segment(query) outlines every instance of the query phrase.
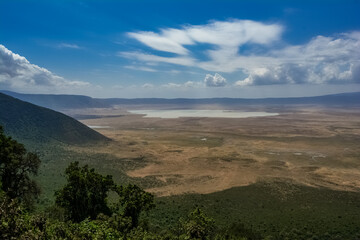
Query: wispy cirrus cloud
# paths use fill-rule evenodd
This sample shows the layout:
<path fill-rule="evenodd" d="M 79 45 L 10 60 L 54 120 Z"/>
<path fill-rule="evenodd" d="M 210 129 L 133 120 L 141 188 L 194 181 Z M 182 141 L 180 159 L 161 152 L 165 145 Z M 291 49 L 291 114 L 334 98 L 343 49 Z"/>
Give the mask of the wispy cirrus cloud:
<path fill-rule="evenodd" d="M 132 52 L 119 52 L 118 56 L 150 64 L 169 64 L 201 69 L 206 71 L 237 74 L 238 71 L 248 76 L 235 82 L 235 86 L 281 84 L 298 84 L 309 83 L 314 84 L 339 83 L 343 84 L 350 83 L 358 83 L 360 78 L 360 32 L 355 31 L 334 36 L 316 36 L 308 42 L 301 45 L 295 45 L 285 44 L 280 37 L 285 28 L 281 25 L 276 23 L 269 24 L 255 21 L 234 19 L 227 21 L 214 21 L 204 25 L 187 25 L 177 29 L 171 28 L 164 28 L 157 32 L 136 32 L 128 33 L 129 37 L 137 40 L 151 49 L 154 53 Z M 173 54 L 173 56 L 164 57 L 158 51 Z M 250 51 L 255 46 L 261 47 L 262 51 Z"/>
<path fill-rule="evenodd" d="M 31 63 L 24 57 L 12 52 L 4 46 L 0 44 L 0 88 L 2 89 L 22 91 L 25 90 L 58 89 L 70 89 L 79 87 L 79 88 L 91 86 L 91 84 L 87 82 L 79 81 L 71 81 L 67 80 L 62 77 L 55 74 L 46 69 L 39 66 Z"/>
<path fill-rule="evenodd" d="M 128 65 L 123 67 L 128 69 L 140 71 L 153 72 L 157 72 L 157 70 L 149 67 L 140 66 Z"/>
<path fill-rule="evenodd" d="M 80 47 L 80 46 L 76 44 L 64 43 L 60 43 L 55 46 L 58 48 L 65 48 L 76 49 L 80 49 L 83 47 Z"/>
<path fill-rule="evenodd" d="M 141 87 L 144 88 L 153 88 L 154 86 L 155 85 L 148 83 L 143 84 Z"/>
<path fill-rule="evenodd" d="M 169 83 L 161 85 L 161 87 L 166 88 L 179 88 L 183 87 L 183 84 L 175 83 Z"/>
<path fill-rule="evenodd" d="M 164 57 L 150 54 L 146 54 L 138 52 L 121 52 L 117 54 L 120 56 L 131 59 L 135 59 L 141 61 L 149 63 L 166 63 L 179 65 L 186 66 L 191 66 L 195 64 L 195 59 L 194 59 L 190 57 Z"/>
<path fill-rule="evenodd" d="M 190 45 L 194 44 L 193 40 L 188 36 L 186 32 L 181 30 L 175 29 L 162 29 L 161 33 L 147 32 L 140 32 L 128 33 L 128 36 L 135 39 L 152 48 L 156 50 L 174 53 L 182 55 L 186 55 L 190 52 L 182 45 Z"/>
<path fill-rule="evenodd" d="M 160 87 L 165 88 L 174 88 L 172 89 L 180 88 L 184 89 L 193 88 L 201 88 L 205 86 L 202 82 L 186 81 L 188 82 L 182 83 L 169 83 L 161 85 Z"/>
<path fill-rule="evenodd" d="M 202 83 L 200 82 L 188 81 L 183 84 L 185 86 L 183 87 L 192 88 L 202 86 Z"/>
<path fill-rule="evenodd" d="M 247 44 L 262 44 L 267 45 L 279 39 L 284 27 L 278 24 L 268 24 L 247 20 L 232 20 L 230 21 L 214 21 L 205 25 L 187 25 L 180 29 L 175 29 L 171 28 L 165 29 L 161 29 L 159 33 L 151 32 L 136 32 L 128 33 L 128 36 L 137 40 L 154 50 L 177 54 L 173 57 L 165 57 L 154 54 L 147 54 L 139 52 L 119 52 L 118 56 L 145 62 L 154 63 L 165 63 L 192 67 L 193 66 L 212 71 L 232 72 L 239 69 L 239 67 L 229 63 L 236 57 L 240 46 Z M 210 49 L 205 50 L 205 54 L 210 60 L 206 61 L 195 58 L 192 52 L 185 47 L 188 45 L 198 45 L 201 44 L 215 45 Z"/>
<path fill-rule="evenodd" d="M 283 29 L 281 25 L 275 24 L 266 24 L 254 21 L 246 20 L 232 20 L 230 21 L 215 21 L 205 25 L 187 25 L 180 29 L 169 28 L 160 30 L 160 33 L 150 32 L 134 32 L 128 33 L 128 36 L 135 39 L 156 50 L 184 55 L 188 55 L 190 51 L 184 47 L 187 45 L 193 45 L 201 43 L 216 45 L 220 49 L 237 48 L 245 43 L 268 44 L 278 39 Z"/>

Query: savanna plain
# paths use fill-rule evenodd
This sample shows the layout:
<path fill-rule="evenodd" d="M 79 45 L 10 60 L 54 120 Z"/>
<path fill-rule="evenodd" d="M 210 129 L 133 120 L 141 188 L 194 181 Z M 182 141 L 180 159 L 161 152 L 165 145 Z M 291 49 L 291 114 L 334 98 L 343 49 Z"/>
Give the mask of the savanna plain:
<path fill-rule="evenodd" d="M 125 105 L 106 108 L 66 110 L 65 113 L 76 118 L 112 140 L 105 144 L 86 146 L 65 146 L 57 153 L 44 151 L 44 163 L 39 178 L 44 186 L 43 204 L 51 202 L 52 196 L 46 194 L 47 190 L 63 184 L 62 169 L 75 157 L 82 162 L 94 167 L 100 172 L 113 175 L 116 181 L 136 183 L 156 196 L 156 207 L 149 215 L 154 228 L 161 230 L 164 226 L 175 227 L 179 219 L 196 207 L 200 207 L 220 225 L 226 226 L 238 222 L 245 228 L 254 229 L 264 236 L 269 235 L 285 237 L 295 231 L 323 236 L 339 236 L 351 239 L 360 231 L 360 109 L 356 107 L 350 108 L 316 105 L 234 105 L 230 106 L 216 105 L 196 105 L 185 107 L 190 109 L 278 113 L 272 116 L 239 118 L 205 117 L 190 117 L 170 118 L 148 117 L 144 114 L 136 114 L 129 112 L 136 110 L 176 110 L 185 108 L 177 105 L 146 105 Z M 63 159 L 55 165 L 51 163 L 58 158 Z"/>
<path fill-rule="evenodd" d="M 144 162 L 144 166 L 126 172 L 128 176 L 137 178 L 152 177 L 159 181 L 159 185 L 146 189 L 158 196 L 165 196 L 189 193 L 211 193 L 235 187 L 249 185 L 259 181 L 270 181 L 276 178 L 289 180 L 309 186 L 322 187 L 338 190 L 357 191 L 360 187 L 360 147 L 360 112 L 353 109 L 327 108 L 314 106 L 278 107 L 261 108 L 255 106 L 245 107 L 245 111 L 262 111 L 280 113 L 276 116 L 236 118 L 181 117 L 173 119 L 159 118 L 149 118 L 140 114 L 130 114 L 123 108 L 82 110 L 80 114 L 85 119 L 89 114 L 91 119 L 80 120 L 87 125 L 92 126 L 102 134 L 114 140 L 111 144 L 97 148 L 75 150 L 111 154 L 121 158 L 137 158 Z M 219 109 L 219 106 L 196 106 L 201 109 Z M 173 110 L 177 106 L 167 106 Z M 244 108 L 238 107 L 238 111 Z"/>

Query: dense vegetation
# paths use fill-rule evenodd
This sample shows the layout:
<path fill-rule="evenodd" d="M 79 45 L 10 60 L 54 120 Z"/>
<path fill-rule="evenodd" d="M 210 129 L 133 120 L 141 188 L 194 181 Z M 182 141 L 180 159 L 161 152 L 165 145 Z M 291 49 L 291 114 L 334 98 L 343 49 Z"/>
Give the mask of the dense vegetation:
<path fill-rule="evenodd" d="M 71 163 L 66 170 L 67 184 L 55 193 L 56 199 L 56 205 L 40 214 L 35 214 L 30 212 L 31 201 L 24 201 L 28 199 L 33 199 L 38 196 L 37 185 L 31 178 L 31 174 L 36 175 L 39 167 L 40 161 L 36 154 L 27 152 L 22 144 L 4 135 L 2 127 L 0 127 L 0 220 L 0 239 L 162 239 L 160 235 L 149 232 L 146 223 L 140 221 L 143 212 L 147 212 L 155 207 L 153 196 L 135 185 L 124 186 L 115 184 L 110 175 L 103 176 L 87 166 L 80 167 L 78 162 Z M 183 224 L 184 233 L 181 235 L 181 239 L 207 239 L 212 229 L 212 220 L 207 217 L 197 208 Z M 112 190 L 118 195 L 118 202 L 112 205 L 107 204 L 108 193 Z M 170 232 L 166 239 L 176 238 Z"/>
<path fill-rule="evenodd" d="M 150 218 L 155 228 L 166 226 L 170 228 L 176 226 L 179 218 L 186 216 L 186 213 L 195 207 L 199 207 L 212 217 L 219 229 L 232 229 L 231 231 L 237 231 L 248 232 L 249 236 L 255 233 L 264 237 L 271 236 L 275 239 L 319 239 L 358 239 L 360 235 L 360 193 L 353 192 L 336 191 L 324 188 L 317 188 L 304 186 L 291 182 L 287 182 L 282 179 L 275 181 L 266 181 L 247 186 L 234 188 L 210 194 L 190 194 L 158 198 L 155 202 L 157 206 L 150 214 Z"/>
<path fill-rule="evenodd" d="M 156 198 L 136 185 L 129 184 L 127 179 L 117 176 L 113 179 L 112 175 L 103 175 L 88 166 L 73 161 L 75 157 L 82 162 L 94 164 L 103 158 L 102 165 L 112 160 L 101 154 L 93 162 L 81 159 L 91 157 L 86 155 L 67 155 L 68 162 L 60 162 L 56 170 L 62 169 L 61 164 L 65 164 L 65 179 L 53 188 L 54 203 L 48 202 L 46 208 L 34 209 L 33 204 L 40 194 L 38 185 L 45 186 L 44 182 L 36 184 L 33 177 L 38 173 L 40 162 L 37 154 L 27 152 L 24 146 L 6 135 L 0 129 L 0 239 L 357 239 L 360 235 L 360 194 L 355 192 L 345 192 L 301 186 L 290 182 L 265 182 L 206 195 L 196 194 Z M 147 179 L 148 183 L 137 182 L 141 185 L 151 184 L 152 179 Z M 20 190 L 14 192 L 14 187 L 7 187 L 18 186 Z M 61 152 L 55 152 L 56 156 Z M 41 164 L 47 164 L 47 160 Z"/>
<path fill-rule="evenodd" d="M 28 208 L 32 207 L 34 201 L 38 196 L 40 192 L 39 188 L 35 181 L 30 178 L 29 174 L 36 175 L 40 164 L 40 160 L 36 154 L 29 152 L 27 152 L 24 146 L 16 141 L 4 135 L 2 127 L 0 125 L 0 173 L 1 187 L 11 199 L 16 199 L 24 204 Z"/>
<path fill-rule="evenodd" d="M 108 139 L 102 135 L 70 117 L 58 112 L 31 104 L 0 93 L 0 125 L 4 126 L 6 133 L 17 138 L 26 140 L 30 139 L 39 143 L 49 142 L 53 141 L 70 144 L 80 144 L 93 143 L 101 141 L 108 141 Z"/>

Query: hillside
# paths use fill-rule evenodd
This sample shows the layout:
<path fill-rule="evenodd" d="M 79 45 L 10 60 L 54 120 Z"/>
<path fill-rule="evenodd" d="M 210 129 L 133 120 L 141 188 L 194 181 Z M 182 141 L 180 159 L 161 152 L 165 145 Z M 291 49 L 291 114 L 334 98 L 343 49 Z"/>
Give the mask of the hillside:
<path fill-rule="evenodd" d="M 100 99 L 95 99 L 87 96 L 77 95 L 67 95 L 45 94 L 25 94 L 8 91 L 0 91 L 0 92 L 18 99 L 35 104 L 36 105 L 52 109 L 57 110 L 72 108 L 97 108 L 110 107 L 107 103 Z"/>
<path fill-rule="evenodd" d="M 61 113 L 23 101 L 17 99 L 0 93 L 0 125 L 2 125 L 6 133 L 16 138 L 29 141 L 38 142 L 43 142 L 56 141 L 68 144 L 82 144 L 91 143 L 99 141 L 105 141 L 109 139 L 74 119 Z"/>

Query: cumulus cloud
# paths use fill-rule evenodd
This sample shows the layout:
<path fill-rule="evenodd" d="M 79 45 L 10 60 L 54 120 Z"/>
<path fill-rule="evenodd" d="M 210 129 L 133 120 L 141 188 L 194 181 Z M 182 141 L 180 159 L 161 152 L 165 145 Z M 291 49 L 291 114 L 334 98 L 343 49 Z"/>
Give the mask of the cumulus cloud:
<path fill-rule="evenodd" d="M 235 86 L 258 85 L 284 84 L 291 83 L 305 83 L 307 75 L 307 70 L 304 66 L 293 64 L 286 64 L 274 67 L 262 68 L 256 68 L 251 71 L 248 77 L 243 80 L 235 82 Z"/>
<path fill-rule="evenodd" d="M 86 82 L 78 81 L 69 81 L 53 73 L 46 69 L 30 63 L 26 58 L 15 53 L 9 50 L 4 46 L 0 44 L 0 88 L 4 89 L 13 90 L 40 89 L 38 88 L 55 89 L 70 88 L 79 87 L 90 86 L 90 84 Z"/>
<path fill-rule="evenodd" d="M 222 87 L 226 85 L 227 83 L 226 79 L 219 74 L 217 73 L 214 74 L 216 75 L 206 74 L 204 81 L 206 86 L 211 87 Z"/>
<path fill-rule="evenodd" d="M 267 63 L 259 62 L 257 67 L 248 69 L 249 75 L 244 79 L 236 82 L 235 85 L 241 86 L 248 85 L 288 84 L 296 84 L 309 83 L 316 84 L 331 83 L 335 84 L 344 83 L 360 83 L 360 37 L 358 32 L 354 32 L 347 34 L 342 34 L 339 38 L 331 37 L 317 36 L 308 43 L 300 46 L 290 46 L 280 50 L 270 52 L 269 55 L 274 59 L 274 63 Z"/>

